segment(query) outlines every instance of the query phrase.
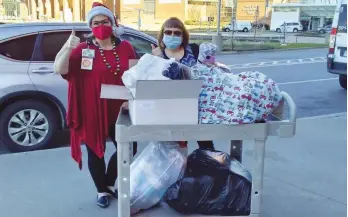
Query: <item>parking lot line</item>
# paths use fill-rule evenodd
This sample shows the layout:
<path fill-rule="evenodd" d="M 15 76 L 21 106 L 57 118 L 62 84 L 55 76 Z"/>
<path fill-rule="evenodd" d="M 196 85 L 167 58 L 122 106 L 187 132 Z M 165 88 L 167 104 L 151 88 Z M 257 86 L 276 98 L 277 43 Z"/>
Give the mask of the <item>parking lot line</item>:
<path fill-rule="evenodd" d="M 326 78 L 324 79 L 320 79 L 308 80 L 296 81 L 292 82 L 276 83 L 279 85 L 296 84 L 307 83 L 316 82 L 327 81 L 338 80 L 338 78 Z"/>

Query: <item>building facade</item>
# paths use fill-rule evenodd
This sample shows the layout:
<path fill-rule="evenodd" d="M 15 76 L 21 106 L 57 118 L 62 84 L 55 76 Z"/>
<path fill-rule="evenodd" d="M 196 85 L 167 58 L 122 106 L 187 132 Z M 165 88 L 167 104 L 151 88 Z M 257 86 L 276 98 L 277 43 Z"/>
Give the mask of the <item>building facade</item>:
<path fill-rule="evenodd" d="M 304 28 L 304 30 L 311 30 L 315 31 L 317 28 L 322 27 L 326 25 L 331 25 L 332 21 L 336 7 L 338 4 L 338 0 L 299 0 L 290 2 L 274 4 L 272 6 L 272 11 L 271 30 L 275 30 L 278 27 L 285 22 L 300 22 Z"/>
<path fill-rule="evenodd" d="M 213 17 L 216 22 L 218 0 L 0 0 L 0 20 L 10 20 L 33 21 L 38 20 L 42 21 L 53 20 L 70 22 L 73 21 L 84 21 L 89 10 L 93 2 L 97 1 L 102 3 L 109 7 L 118 17 L 124 23 L 137 23 L 140 14 L 143 22 L 151 23 L 156 22 L 162 22 L 170 17 L 177 17 L 185 21 L 189 21 L 202 22 L 207 21 L 209 17 Z M 231 17 L 232 5 L 233 0 L 223 0 L 222 7 L 222 20 Z"/>
<path fill-rule="evenodd" d="M 161 24 L 166 19 L 173 16 L 185 21 L 188 24 L 198 25 L 213 20 L 213 25 L 217 20 L 217 14 L 218 0 L 0 0 L 0 21 L 4 20 L 33 21 L 64 21 L 68 22 L 77 21 L 84 21 L 94 1 L 100 2 L 104 4 L 112 10 L 124 24 Z M 338 0 L 234 0 L 222 0 L 221 18 L 222 22 L 230 22 L 233 16 L 237 20 L 249 21 L 262 20 L 266 20 L 266 24 L 271 24 L 271 29 L 287 21 L 295 21 L 300 22 L 309 29 L 315 29 L 326 24 L 329 24 L 332 19 L 336 5 Z"/>

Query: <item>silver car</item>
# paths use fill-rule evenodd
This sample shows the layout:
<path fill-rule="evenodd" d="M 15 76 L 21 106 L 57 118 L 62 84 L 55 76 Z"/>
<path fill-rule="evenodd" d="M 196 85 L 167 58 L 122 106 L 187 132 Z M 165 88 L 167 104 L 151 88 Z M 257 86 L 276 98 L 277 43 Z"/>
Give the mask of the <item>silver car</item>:
<path fill-rule="evenodd" d="M 319 32 L 321 34 L 330 33 L 332 29 L 332 26 L 330 25 L 326 25 L 326 26 L 318 28 L 317 27 L 317 32 Z"/>
<path fill-rule="evenodd" d="M 77 36 L 83 41 L 85 37 L 90 31 L 85 23 L 26 23 L 24 24 L 10 24 L 0 25 L 0 130 L 0 143 L 6 146 L 10 151 L 15 152 L 29 151 L 42 148 L 50 144 L 55 134 L 66 127 L 65 117 L 67 106 L 67 82 L 53 71 L 53 63 L 56 55 L 68 38 L 73 28 L 75 28 Z M 125 27 L 125 33 L 121 38 L 130 42 L 134 47 L 140 57 L 146 53 L 151 53 L 151 44 L 157 45 L 157 40 L 154 38 L 138 31 Z"/>

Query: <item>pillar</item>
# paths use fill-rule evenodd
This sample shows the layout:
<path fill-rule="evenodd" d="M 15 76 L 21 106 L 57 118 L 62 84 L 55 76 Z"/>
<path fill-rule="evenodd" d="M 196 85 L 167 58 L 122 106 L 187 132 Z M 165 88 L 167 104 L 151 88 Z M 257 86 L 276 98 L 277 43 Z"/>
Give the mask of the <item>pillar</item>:
<path fill-rule="evenodd" d="M 44 7 L 43 0 L 38 0 L 38 13 L 39 17 L 38 15 L 39 20 L 43 19 L 45 14 L 44 11 Z"/>
<path fill-rule="evenodd" d="M 217 51 L 218 53 L 222 51 L 223 49 L 223 39 L 221 34 L 217 34 L 217 35 L 212 36 L 212 43 L 216 45 L 217 47 Z"/>
<path fill-rule="evenodd" d="M 80 9 L 80 0 L 73 0 L 73 20 L 75 21 L 79 21 L 81 20 L 80 11 L 81 7 Z"/>
<path fill-rule="evenodd" d="M 20 5 L 20 15 L 19 15 L 21 19 L 26 20 L 28 18 L 29 14 L 28 8 L 26 4 L 26 3 L 21 2 Z"/>
<path fill-rule="evenodd" d="M 53 15 L 56 20 L 61 20 L 62 18 L 60 12 L 60 5 L 59 0 L 53 0 L 54 4 L 54 10 Z"/>
<path fill-rule="evenodd" d="M 35 0 L 31 0 L 31 16 L 32 20 L 37 20 L 37 7 L 36 2 Z"/>
<path fill-rule="evenodd" d="M 45 9 L 46 13 L 45 14 L 47 19 L 51 19 L 52 17 L 52 8 L 50 0 L 45 0 Z"/>
<path fill-rule="evenodd" d="M 324 21 L 325 23 L 325 17 L 323 16 L 321 17 L 320 18 L 319 27 L 323 27 L 325 25 Z"/>

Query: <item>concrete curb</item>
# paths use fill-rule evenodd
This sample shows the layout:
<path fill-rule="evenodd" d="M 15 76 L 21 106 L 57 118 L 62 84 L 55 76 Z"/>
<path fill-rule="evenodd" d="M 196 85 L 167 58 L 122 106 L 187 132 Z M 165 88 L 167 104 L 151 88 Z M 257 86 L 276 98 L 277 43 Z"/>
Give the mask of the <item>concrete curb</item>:
<path fill-rule="evenodd" d="M 298 48 L 280 49 L 272 49 L 262 50 L 244 51 L 223 51 L 218 54 L 221 55 L 235 55 L 244 54 L 253 53 L 264 52 L 268 52 L 291 51 L 302 50 L 319 49 L 324 49 L 327 47 L 320 47 L 316 48 L 310 47 L 306 47 L 302 48 Z"/>
<path fill-rule="evenodd" d="M 306 120 L 317 119 L 321 119 L 334 118 L 347 116 L 347 112 L 343 112 L 341 113 L 337 113 L 325 115 L 316 116 L 308 117 L 299 118 L 296 120 Z"/>

